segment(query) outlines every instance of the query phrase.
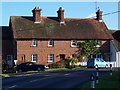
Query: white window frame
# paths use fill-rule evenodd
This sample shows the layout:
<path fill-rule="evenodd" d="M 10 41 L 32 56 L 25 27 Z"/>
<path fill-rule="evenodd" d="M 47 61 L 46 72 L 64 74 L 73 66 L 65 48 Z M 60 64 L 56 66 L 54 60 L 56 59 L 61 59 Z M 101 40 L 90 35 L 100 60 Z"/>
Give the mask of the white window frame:
<path fill-rule="evenodd" d="M 71 40 L 71 47 L 77 47 L 77 40 Z M 74 44 L 75 44 L 75 45 L 74 46 Z"/>
<path fill-rule="evenodd" d="M 54 62 L 54 54 L 49 54 L 48 57 L 48 62 Z"/>
<path fill-rule="evenodd" d="M 52 47 L 53 45 L 54 47 L 54 40 L 48 40 L 48 46 Z"/>
<path fill-rule="evenodd" d="M 11 66 L 13 65 L 13 55 L 7 55 L 7 64 Z"/>
<path fill-rule="evenodd" d="M 37 62 L 38 58 L 38 55 L 36 54 L 32 54 L 31 58 L 32 60 L 32 62 Z M 34 61 L 34 59 L 35 59 L 35 60 Z"/>
<path fill-rule="evenodd" d="M 33 39 L 32 42 L 32 46 L 35 47 L 37 46 L 37 40 Z"/>

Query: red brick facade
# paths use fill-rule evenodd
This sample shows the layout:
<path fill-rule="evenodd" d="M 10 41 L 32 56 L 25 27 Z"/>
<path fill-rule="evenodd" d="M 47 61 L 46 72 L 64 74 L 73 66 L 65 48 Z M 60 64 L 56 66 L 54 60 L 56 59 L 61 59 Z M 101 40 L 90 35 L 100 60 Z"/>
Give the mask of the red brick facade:
<path fill-rule="evenodd" d="M 71 40 L 54 40 L 54 46 L 50 47 L 52 46 L 48 46 L 48 40 L 37 40 L 37 46 L 33 47 L 35 46 L 32 46 L 32 40 L 17 40 L 17 56 L 18 64 L 23 62 L 32 61 L 32 54 L 36 54 L 38 55 L 37 60 L 36 64 L 37 63 L 42 64 L 51 64 L 51 63 L 60 61 L 60 54 L 64 54 L 65 56 L 65 58 L 73 56 L 71 55 L 73 54 L 77 54 L 78 56 L 78 53 L 76 51 L 79 49 L 76 47 L 71 47 Z M 108 44 L 104 46 L 104 45 L 106 42 L 107 41 L 102 41 L 102 45 L 101 49 L 102 53 L 109 52 L 109 44 Z M 48 62 L 48 55 L 50 54 L 54 54 L 54 61 L 52 62 Z"/>
<path fill-rule="evenodd" d="M 37 42 L 37 46 L 35 47 L 31 46 L 32 44 L 32 40 L 25 40 L 23 41 L 17 41 L 17 60 L 19 60 L 18 63 L 23 62 L 24 60 L 22 60 L 23 55 L 25 55 L 25 62 L 26 61 L 32 61 L 31 58 L 32 54 L 37 54 L 38 56 L 38 62 L 36 63 L 42 64 L 46 64 L 48 63 L 49 65 L 48 59 L 48 55 L 50 54 L 54 54 L 54 62 L 56 62 L 60 61 L 59 53 L 60 54 L 65 54 L 65 58 L 69 57 L 73 54 L 76 54 L 77 48 L 75 48 L 71 47 L 71 40 L 61 40 L 63 41 L 59 40 L 54 40 L 54 46 L 50 47 L 52 46 L 48 46 L 48 40 L 38 40 Z"/>

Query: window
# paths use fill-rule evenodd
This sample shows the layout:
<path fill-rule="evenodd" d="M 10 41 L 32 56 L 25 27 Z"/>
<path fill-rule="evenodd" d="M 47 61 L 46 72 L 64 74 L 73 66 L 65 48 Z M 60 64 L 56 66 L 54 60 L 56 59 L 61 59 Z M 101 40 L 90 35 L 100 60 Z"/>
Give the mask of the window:
<path fill-rule="evenodd" d="M 72 54 L 73 59 L 74 58 L 77 58 L 77 54 Z"/>
<path fill-rule="evenodd" d="M 48 62 L 53 62 L 54 60 L 54 54 L 49 54 L 48 57 Z"/>
<path fill-rule="evenodd" d="M 75 40 L 71 40 L 71 47 L 77 47 L 77 41 Z"/>
<path fill-rule="evenodd" d="M 32 42 L 32 46 L 35 47 L 37 46 L 37 40 L 33 39 Z"/>
<path fill-rule="evenodd" d="M 32 54 L 32 62 L 37 62 L 37 54 Z"/>
<path fill-rule="evenodd" d="M 97 40 L 98 45 L 95 46 L 98 48 L 102 45 L 102 41 L 101 40 Z"/>
<path fill-rule="evenodd" d="M 65 54 L 60 54 L 60 60 L 65 60 Z"/>
<path fill-rule="evenodd" d="M 54 41 L 53 40 L 49 40 L 48 42 L 48 46 L 54 46 Z"/>

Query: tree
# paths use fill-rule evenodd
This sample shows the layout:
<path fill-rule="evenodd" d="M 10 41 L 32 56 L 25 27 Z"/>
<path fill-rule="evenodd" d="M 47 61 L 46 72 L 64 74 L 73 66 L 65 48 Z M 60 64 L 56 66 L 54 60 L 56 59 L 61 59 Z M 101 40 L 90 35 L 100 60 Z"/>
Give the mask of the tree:
<path fill-rule="evenodd" d="M 97 40 L 85 40 L 87 41 L 79 42 L 78 43 L 78 52 L 81 57 L 88 57 L 92 54 L 96 54 L 100 53 L 100 49 L 96 46 L 100 44 L 99 43 Z"/>

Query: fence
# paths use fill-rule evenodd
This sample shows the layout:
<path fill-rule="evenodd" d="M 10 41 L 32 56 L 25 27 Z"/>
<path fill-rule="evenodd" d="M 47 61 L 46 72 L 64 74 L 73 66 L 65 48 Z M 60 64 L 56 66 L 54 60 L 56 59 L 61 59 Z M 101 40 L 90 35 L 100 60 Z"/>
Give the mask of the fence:
<path fill-rule="evenodd" d="M 77 65 L 86 66 L 87 66 L 87 62 L 78 62 Z"/>

